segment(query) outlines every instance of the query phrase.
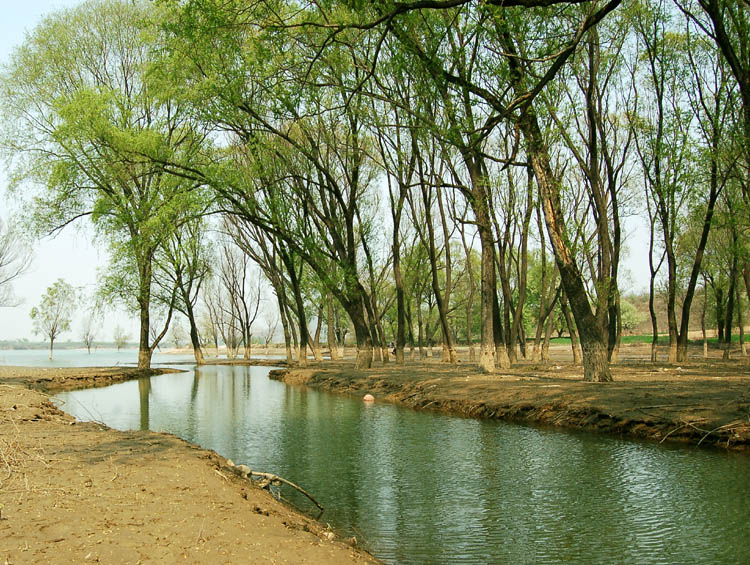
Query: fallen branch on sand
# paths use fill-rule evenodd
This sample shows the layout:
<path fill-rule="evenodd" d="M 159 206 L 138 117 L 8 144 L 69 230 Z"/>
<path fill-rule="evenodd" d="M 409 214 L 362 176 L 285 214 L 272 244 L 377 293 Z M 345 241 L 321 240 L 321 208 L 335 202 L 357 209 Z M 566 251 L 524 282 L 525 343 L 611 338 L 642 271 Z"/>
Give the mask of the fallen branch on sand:
<path fill-rule="evenodd" d="M 715 428 L 707 432 L 700 440 L 697 445 L 699 445 L 710 435 L 718 431 L 727 431 L 731 432 L 745 425 L 744 421 L 735 421 Z"/>
<path fill-rule="evenodd" d="M 266 488 L 275 483 L 283 483 L 288 485 L 308 497 L 322 512 L 323 508 L 315 499 L 312 495 L 302 488 L 294 483 L 280 476 L 270 473 L 252 471 L 250 476 L 256 477 L 260 477 L 262 480 L 260 484 L 261 488 Z M 269 481 L 266 483 L 263 481 Z"/>
<path fill-rule="evenodd" d="M 263 472 L 253 471 L 245 465 L 235 465 L 231 460 L 227 460 L 227 466 L 236 474 L 244 478 L 252 478 L 256 477 L 260 480 L 254 482 L 260 487 L 267 490 L 271 486 L 278 486 L 281 484 L 286 484 L 303 494 L 317 506 L 323 512 L 323 507 L 310 493 L 298 485 L 276 474 Z"/>
<path fill-rule="evenodd" d="M 660 441 L 659 443 L 663 443 L 669 436 L 681 429 L 686 427 L 690 427 L 695 429 L 701 432 L 705 432 L 707 431 L 696 427 L 694 424 L 701 421 L 706 421 L 702 418 L 693 422 L 686 421 L 666 434 Z"/>

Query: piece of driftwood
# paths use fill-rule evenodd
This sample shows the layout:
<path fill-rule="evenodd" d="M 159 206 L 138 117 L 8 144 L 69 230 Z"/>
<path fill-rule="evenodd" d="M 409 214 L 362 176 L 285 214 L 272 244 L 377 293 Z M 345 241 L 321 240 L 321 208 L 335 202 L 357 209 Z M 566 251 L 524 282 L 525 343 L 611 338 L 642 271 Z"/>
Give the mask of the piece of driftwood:
<path fill-rule="evenodd" d="M 270 473 L 251 471 L 250 475 L 253 477 L 259 477 L 268 481 L 267 485 L 276 482 L 287 484 L 298 491 L 303 494 L 308 498 L 322 511 L 323 509 L 322 505 L 309 493 L 306 490 L 292 482 L 278 475 Z"/>
<path fill-rule="evenodd" d="M 247 465 L 235 465 L 231 460 L 227 460 L 227 465 L 230 470 L 243 478 L 254 477 L 261 479 L 260 483 L 261 488 L 267 488 L 272 484 L 287 484 L 304 495 L 314 503 L 322 512 L 324 507 L 308 492 L 298 485 L 282 477 L 272 473 L 260 472 L 251 470 Z"/>

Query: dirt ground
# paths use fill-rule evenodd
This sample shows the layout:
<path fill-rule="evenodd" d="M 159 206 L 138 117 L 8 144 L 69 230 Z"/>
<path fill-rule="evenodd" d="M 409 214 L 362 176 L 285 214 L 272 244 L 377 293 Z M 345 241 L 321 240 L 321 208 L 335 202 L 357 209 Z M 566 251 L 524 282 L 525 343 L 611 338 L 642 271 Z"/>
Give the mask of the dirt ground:
<path fill-rule="evenodd" d="M 376 363 L 367 371 L 355 371 L 353 361 L 310 363 L 308 367 L 275 371 L 273 376 L 290 384 L 302 384 L 326 390 L 361 395 L 371 393 L 379 400 L 395 402 L 416 408 L 440 410 L 464 416 L 494 418 L 533 424 L 557 426 L 645 438 L 657 441 L 680 441 L 703 446 L 713 446 L 750 451 L 750 365 L 748 358 L 735 355 L 735 360 L 723 361 L 719 351 L 712 351 L 709 359 L 702 358 L 702 349 L 691 350 L 689 360 L 679 365 L 650 361 L 650 349 L 647 345 L 635 344 L 622 346 L 619 362 L 612 365 L 613 383 L 586 383 L 582 381 L 582 367 L 572 364 L 568 346 L 553 346 L 551 364 L 537 364 L 521 361 L 511 369 L 489 375 L 480 373 L 475 365 L 465 362 L 452 366 L 441 363 L 438 356 L 397 366 L 393 363 Z M 461 356 L 466 358 L 466 351 L 460 351 Z"/>
<path fill-rule="evenodd" d="M 168 434 L 148 432 L 119 432 L 95 423 L 79 423 L 52 405 L 45 392 L 107 384 L 143 375 L 133 369 L 39 369 L 20 367 L 0 367 L 0 563 L 203 563 L 374 563 L 374 558 L 339 539 L 323 525 L 296 512 L 241 477 L 225 459 Z"/>

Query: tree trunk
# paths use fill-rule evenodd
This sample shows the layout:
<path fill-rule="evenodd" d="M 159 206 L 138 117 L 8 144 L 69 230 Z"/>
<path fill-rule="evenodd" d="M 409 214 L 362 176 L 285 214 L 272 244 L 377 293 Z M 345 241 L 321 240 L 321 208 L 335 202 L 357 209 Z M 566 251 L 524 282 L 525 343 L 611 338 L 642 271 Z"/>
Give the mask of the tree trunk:
<path fill-rule="evenodd" d="M 512 367 L 508 353 L 507 343 L 504 337 L 503 330 L 503 326 L 501 318 L 501 311 L 496 291 L 495 294 L 493 308 L 493 325 L 495 352 L 496 367 L 506 369 Z"/>
<path fill-rule="evenodd" d="M 493 373 L 495 369 L 495 349 L 493 325 L 496 283 L 494 239 L 490 213 L 488 208 L 489 204 L 489 191 L 487 185 L 488 181 L 481 165 L 481 156 L 467 152 L 463 156 L 470 175 L 472 188 L 468 197 L 475 217 L 476 227 L 480 237 L 481 250 L 480 301 L 481 306 L 480 347 L 478 366 L 484 373 Z"/>
<path fill-rule="evenodd" d="M 279 303 L 280 317 L 284 336 L 286 360 L 289 364 L 293 363 L 292 340 L 287 310 L 283 299 L 279 298 L 277 293 L 278 305 Z"/>
<path fill-rule="evenodd" d="M 563 290 L 560 297 L 560 302 L 561 310 L 563 314 L 571 341 L 571 346 L 573 357 L 573 363 L 577 365 L 582 363 L 582 353 L 576 327 L 569 310 L 567 299 Z"/>
<path fill-rule="evenodd" d="M 609 325 L 609 359 L 610 363 L 615 363 L 618 358 L 622 335 L 621 305 L 619 292 L 617 292 L 614 297 L 612 302 L 609 307 L 609 313 L 608 317 Z"/>
<path fill-rule="evenodd" d="M 439 188 L 436 194 L 441 221 L 443 236 L 443 244 L 445 256 L 445 282 L 443 295 L 440 297 L 437 275 L 437 271 L 433 276 L 433 289 L 437 289 L 435 293 L 441 320 L 441 327 L 443 335 L 443 361 L 455 365 L 458 361 L 454 337 L 448 318 L 452 289 L 452 261 L 450 245 L 450 235 L 446 216 L 443 203 L 442 193 Z M 430 234 L 431 245 L 435 259 L 437 255 L 434 249 L 434 234 Z M 433 231 L 432 230 L 430 221 L 429 231 Z"/>
<path fill-rule="evenodd" d="M 710 191 L 700 239 L 694 258 L 690 276 L 683 303 L 678 343 L 677 360 L 681 362 L 687 360 L 687 352 L 690 310 L 701 266 L 705 248 L 707 243 L 716 201 L 721 191 L 718 178 L 718 166 L 716 153 L 719 145 L 719 127 L 714 123 L 713 133 L 710 172 Z M 720 101 L 717 95 L 713 121 L 718 118 Z"/>
<path fill-rule="evenodd" d="M 541 350 L 541 358 L 543 362 L 547 363 L 551 360 L 549 351 L 550 347 L 550 343 L 553 326 L 553 319 L 551 315 L 547 317 L 545 325 L 544 339 Z M 580 361 L 580 355 L 578 351 L 578 345 L 574 350 L 576 354 L 579 354 L 579 363 Z"/>
<path fill-rule="evenodd" d="M 714 295 L 715 293 L 716 311 L 717 335 L 719 343 L 724 344 L 725 312 L 723 294 L 723 289 L 719 287 L 715 287 Z"/>
<path fill-rule="evenodd" d="M 140 282 L 141 288 L 139 301 L 140 313 L 139 343 L 138 362 L 137 369 L 150 369 L 151 357 L 151 349 L 149 345 L 150 313 L 150 267 L 148 270 L 148 287 L 144 288 L 143 276 Z"/>
<path fill-rule="evenodd" d="M 323 359 L 320 344 L 320 335 L 322 326 L 323 308 L 322 304 L 318 308 L 316 328 L 314 335 L 311 346 L 313 354 L 314 359 L 317 361 L 322 361 Z"/>
<path fill-rule="evenodd" d="M 701 326 L 703 342 L 703 357 L 708 359 L 708 344 L 706 330 L 706 316 L 708 295 L 707 292 L 707 284 L 705 276 L 703 278 L 703 284 L 704 296 L 701 314 Z"/>
<path fill-rule="evenodd" d="M 495 370 L 495 342 L 493 326 L 495 293 L 495 286 L 494 243 L 489 223 L 489 217 L 482 208 L 481 218 L 476 218 L 480 235 L 481 247 L 481 284 L 480 288 L 481 314 L 480 350 L 478 364 L 481 371 L 492 374 Z"/>
<path fill-rule="evenodd" d="M 200 342 L 199 334 L 193 308 L 188 296 L 183 291 L 183 299 L 190 328 L 190 338 L 194 353 L 194 357 L 197 365 L 200 365 L 204 364 L 204 357 Z"/>
<path fill-rule="evenodd" d="M 569 247 L 563 214 L 560 201 L 560 182 L 553 175 L 539 126 L 535 115 L 532 110 L 528 109 L 519 123 L 527 141 L 527 151 L 533 165 L 542 203 L 548 235 L 551 242 L 561 279 L 581 340 L 585 381 L 596 382 L 608 382 L 612 380 L 608 360 L 608 350 L 603 329 L 592 312 L 582 275 L 575 263 L 575 257 Z"/>
<path fill-rule="evenodd" d="M 371 339 L 371 335 L 368 327 L 364 320 L 353 320 L 354 327 L 357 340 L 357 348 L 355 368 L 360 369 L 368 369 L 372 366 L 373 358 L 373 347 Z"/>
<path fill-rule="evenodd" d="M 654 220 L 652 217 L 650 228 L 649 255 L 649 267 L 650 271 L 649 292 L 649 312 L 652 329 L 651 354 L 651 362 L 656 363 L 658 356 L 658 322 L 655 307 L 655 278 L 663 260 L 663 254 L 658 266 L 654 268 L 653 260 L 654 238 Z"/>
<path fill-rule="evenodd" d="M 399 236 L 394 233 L 393 250 L 393 259 L 394 279 L 396 290 L 397 322 L 396 341 L 396 348 L 395 362 L 399 365 L 403 365 L 405 361 L 404 350 L 406 343 L 406 323 L 405 294 L 401 269 Z"/>
<path fill-rule="evenodd" d="M 741 292 L 739 288 L 739 283 L 736 288 L 736 299 L 737 321 L 739 337 L 739 345 L 742 357 L 747 357 L 747 350 L 745 345 L 744 332 L 744 325 L 743 306 L 741 296 Z"/>
<path fill-rule="evenodd" d="M 461 232 L 461 239 L 465 254 L 466 269 L 468 277 L 468 294 L 465 307 L 466 331 L 466 335 L 468 350 L 469 362 L 476 362 L 476 352 L 473 344 L 472 325 L 472 317 L 473 303 L 475 292 L 475 280 L 473 268 L 471 261 L 471 250 L 468 246 L 463 228 L 460 228 Z"/>
<path fill-rule="evenodd" d="M 726 314 L 725 319 L 724 340 L 724 346 L 723 359 L 729 360 L 731 355 L 732 332 L 735 304 L 735 293 L 737 273 L 736 265 L 737 261 L 736 253 L 735 254 L 732 267 L 730 270 L 730 280 L 728 293 Z"/>
<path fill-rule="evenodd" d="M 53 358 L 53 347 L 54 337 L 50 336 L 49 355 L 49 360 L 51 361 Z"/>
<path fill-rule="evenodd" d="M 335 325 L 334 317 L 333 298 L 330 292 L 327 295 L 327 336 L 330 353 L 330 360 L 339 360 L 339 354 L 338 347 L 336 342 Z"/>
<path fill-rule="evenodd" d="M 426 359 L 427 355 L 424 345 L 424 324 L 423 315 L 422 311 L 421 304 L 417 304 L 418 331 L 418 344 L 419 356 L 420 360 Z"/>

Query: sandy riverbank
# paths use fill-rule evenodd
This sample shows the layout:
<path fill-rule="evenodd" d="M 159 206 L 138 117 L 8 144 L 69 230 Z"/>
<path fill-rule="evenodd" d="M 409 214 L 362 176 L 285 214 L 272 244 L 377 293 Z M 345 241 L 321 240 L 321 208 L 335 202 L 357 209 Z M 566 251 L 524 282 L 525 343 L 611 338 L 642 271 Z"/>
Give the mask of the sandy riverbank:
<path fill-rule="evenodd" d="M 677 441 L 750 451 L 750 365 L 747 358 L 727 361 L 694 357 L 678 366 L 647 361 L 648 348 L 643 345 L 623 346 L 621 354 L 625 361 L 611 366 L 615 383 L 599 384 L 582 382 L 582 368 L 565 362 L 565 350 L 558 351 L 550 365 L 522 362 L 495 375 L 481 374 L 475 365 L 467 363 L 451 366 L 439 362 L 438 358 L 409 362 L 400 367 L 392 363 L 380 364 L 367 371 L 355 370 L 352 361 L 311 363 L 308 367 L 276 370 L 270 376 L 291 384 L 301 384 L 329 391 L 361 395 L 372 392 L 379 401 L 396 402 L 413 408 L 440 410 L 459 415 L 555 426 L 645 438 L 657 441 Z"/>
<path fill-rule="evenodd" d="M 375 563 L 369 555 L 339 541 L 319 523 L 296 512 L 275 500 L 271 495 L 234 474 L 224 458 L 168 434 L 149 432 L 119 432 L 95 423 L 80 423 L 51 404 L 45 392 L 110 384 L 144 375 L 132 369 L 39 369 L 24 367 L 0 367 L 0 560 L 4 563 L 251 563 Z"/>

